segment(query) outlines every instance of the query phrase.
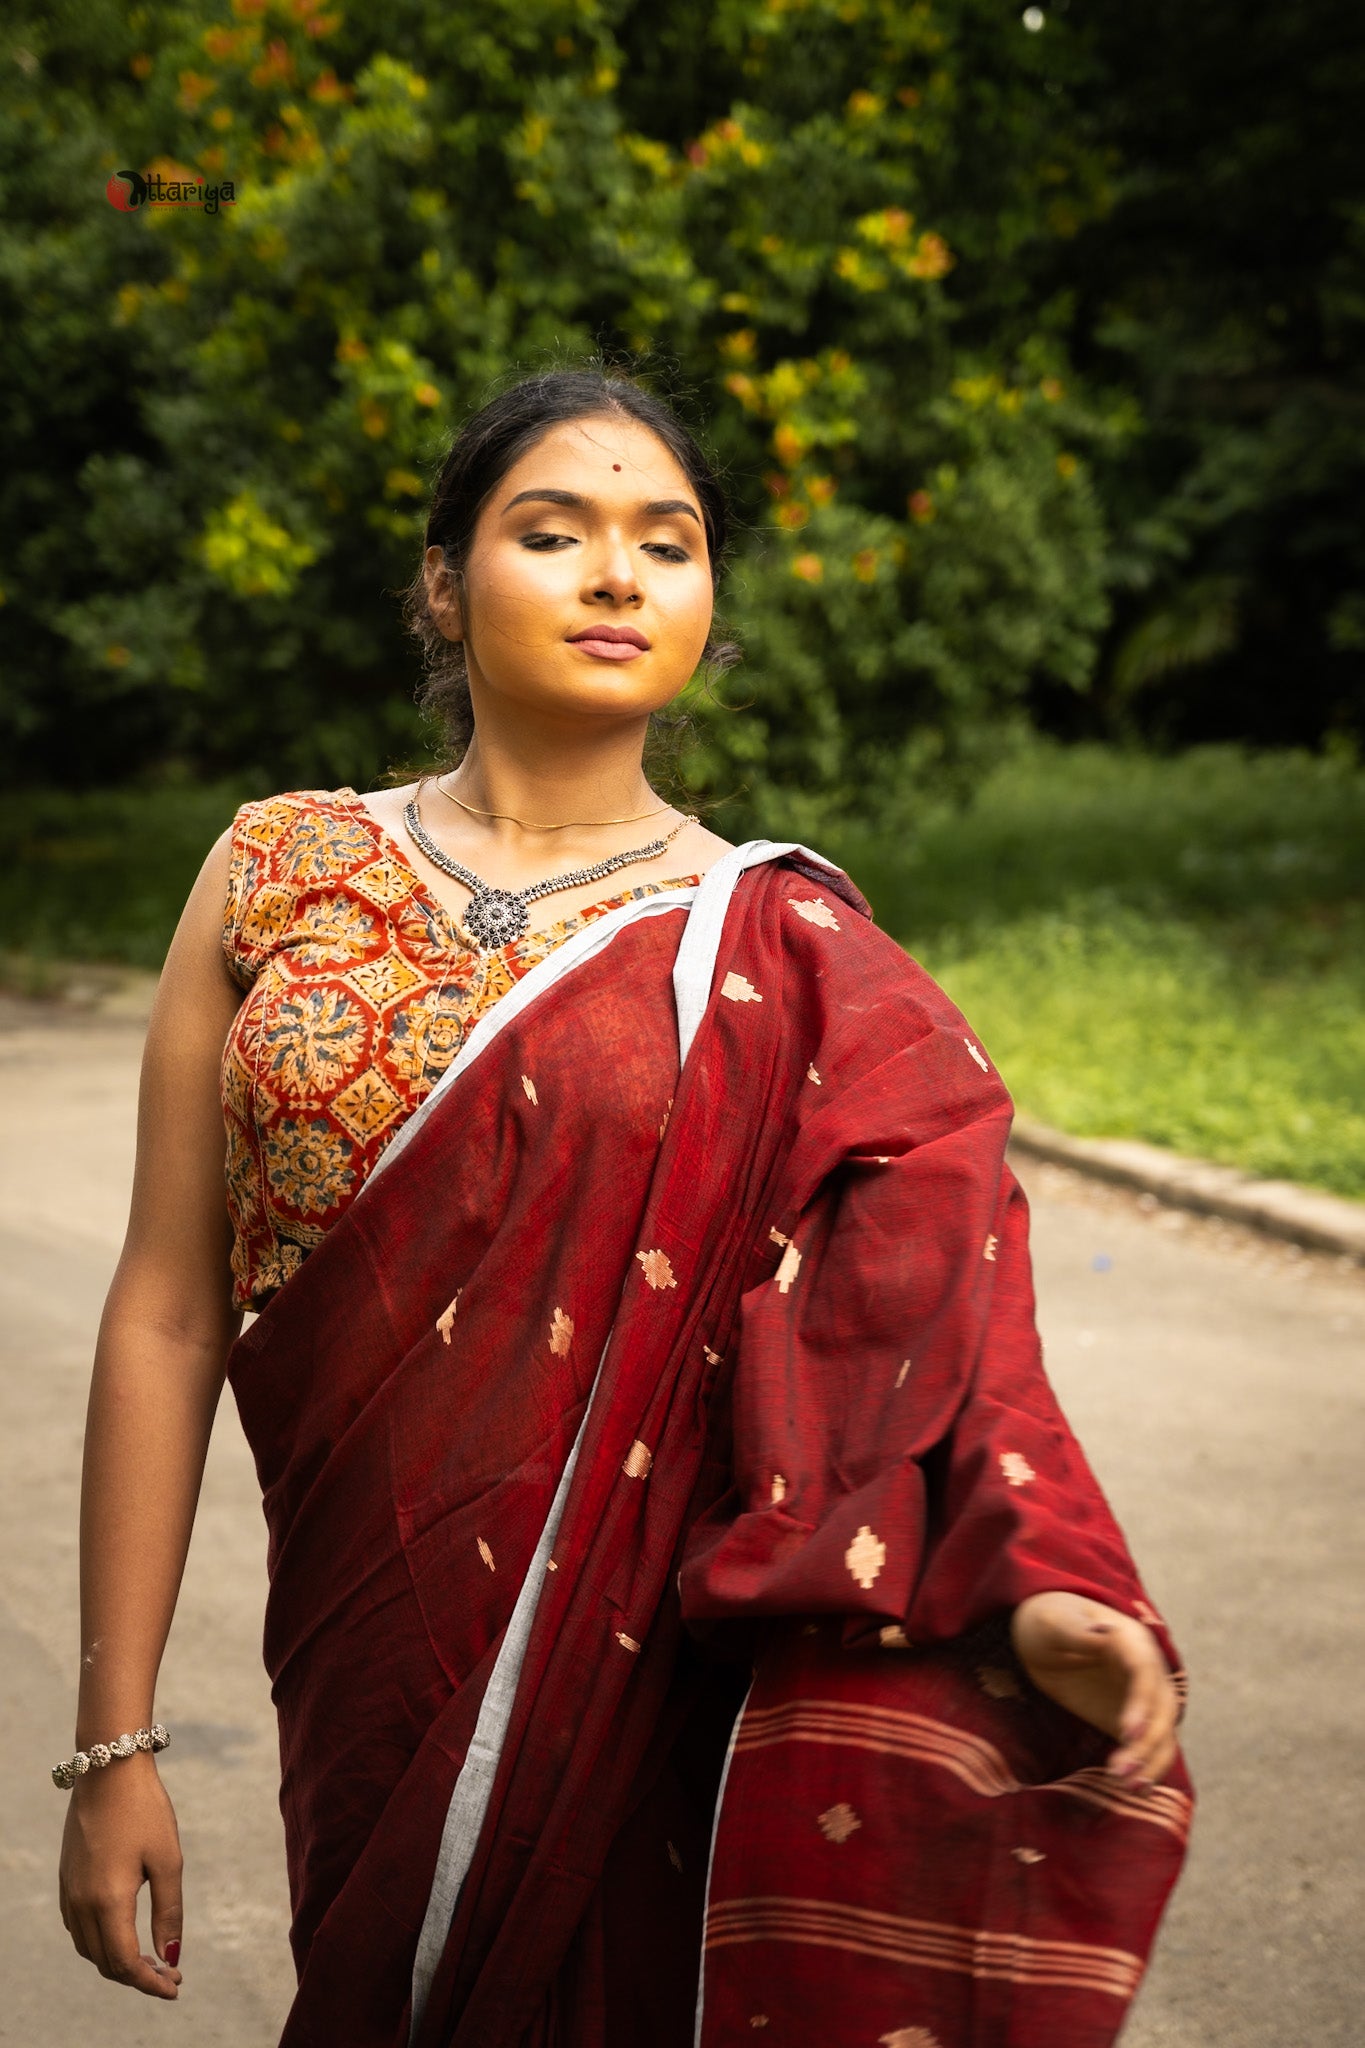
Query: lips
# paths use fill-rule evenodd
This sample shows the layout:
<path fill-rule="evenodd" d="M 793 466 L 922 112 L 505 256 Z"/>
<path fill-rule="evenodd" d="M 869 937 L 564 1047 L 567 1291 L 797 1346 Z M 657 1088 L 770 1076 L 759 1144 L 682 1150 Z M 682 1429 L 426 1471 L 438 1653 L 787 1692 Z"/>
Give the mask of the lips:
<path fill-rule="evenodd" d="M 651 644 L 645 635 L 635 628 L 602 624 L 595 624 L 569 636 L 571 644 L 583 645 L 590 651 L 614 649 L 614 658 L 621 658 L 627 649 L 634 651 L 647 651 Z"/>

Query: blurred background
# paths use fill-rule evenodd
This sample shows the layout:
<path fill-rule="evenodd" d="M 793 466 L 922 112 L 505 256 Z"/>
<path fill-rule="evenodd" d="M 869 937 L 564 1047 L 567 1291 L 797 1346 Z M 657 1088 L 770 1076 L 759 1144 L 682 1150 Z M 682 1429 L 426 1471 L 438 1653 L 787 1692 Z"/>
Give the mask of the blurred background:
<path fill-rule="evenodd" d="M 677 771 L 723 833 L 800 836 L 850 865 L 883 920 L 945 980 L 1004 1064 L 1022 1108 L 1077 1133 L 1128 1134 L 1349 1195 L 1365 1195 L 1365 775 L 1365 122 L 1365 20 L 1351 0 L 1246 8 L 1229 0 L 1067 0 L 1023 10 L 991 0 L 403 0 L 352 11 L 310 0 L 63 1 L 11 9 L 0 81 L 0 591 L 0 944 L 10 985 L 39 991 L 76 960 L 156 965 L 198 860 L 241 799 L 285 787 L 373 783 L 427 754 L 396 596 L 419 560 L 426 491 L 456 423 L 508 374 L 605 351 L 672 395 L 724 464 L 740 522 L 721 607 L 747 658 L 719 687 L 693 691 Z M 118 210 L 104 185 L 123 168 L 202 182 L 209 204 Z"/>
<path fill-rule="evenodd" d="M 194 2004 L 172 2023 L 73 1962 L 52 1903 L 58 1805 L 33 1760 L 64 1752 L 74 1690 L 76 1485 L 91 1339 L 123 1226 L 145 994 L 199 861 L 241 800 L 286 788 L 374 784 L 431 759 L 398 601 L 420 558 L 426 494 L 457 424 L 513 375 L 604 356 L 670 395 L 721 463 L 738 515 L 720 609 L 746 659 L 718 683 L 691 686 L 660 767 L 724 835 L 800 838 L 850 867 L 879 916 L 962 1004 L 1028 1114 L 1077 1137 L 1124 1137 L 1365 1200 L 1365 21 L 1357 0 L 1053 0 L 392 0 L 366 9 L 314 0 L 10 0 L 0 34 L 0 1040 L 8 1144 L 0 1154 L 0 1691 L 12 1788 L 0 1858 L 0 2040 L 141 2048 L 173 2023 L 198 2048 L 273 2040 L 290 1994 L 270 1705 L 257 1660 L 264 1546 L 250 1461 L 225 1409 L 160 1695 L 189 1863 Z M 1359 1519 L 1365 1283 L 1358 1271 L 1035 1166 L 1028 1178 L 1048 1364 L 1194 1670 L 1189 1748 L 1204 1804 L 1194 1857 L 1128 2037 L 1136 2048 L 1357 2048 L 1365 1902 L 1361 1586 L 1342 1527 Z M 203 205 L 129 204 L 127 172 L 203 189 Z"/>

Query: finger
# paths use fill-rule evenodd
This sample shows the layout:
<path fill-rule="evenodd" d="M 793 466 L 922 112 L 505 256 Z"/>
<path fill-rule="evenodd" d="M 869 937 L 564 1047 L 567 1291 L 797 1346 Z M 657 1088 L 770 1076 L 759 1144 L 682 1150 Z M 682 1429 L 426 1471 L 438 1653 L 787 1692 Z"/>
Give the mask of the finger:
<path fill-rule="evenodd" d="M 157 1957 L 161 1958 L 177 1984 L 182 1980 L 178 1965 L 183 1929 L 182 1868 L 178 1856 L 147 1865 L 151 1896 L 151 1922 L 152 1944 Z"/>
<path fill-rule="evenodd" d="M 155 1997 L 173 1998 L 178 1994 L 173 1975 L 157 1957 L 145 1956 L 139 1952 L 134 1904 L 121 1902 L 101 1915 L 100 1933 L 106 1963 L 102 1973 L 111 1979 Z"/>
<path fill-rule="evenodd" d="M 1119 1775 L 1139 1782 L 1154 1783 L 1168 1770 L 1175 1751 L 1174 1732 L 1178 1714 L 1178 1701 L 1168 1676 L 1163 1671 L 1155 1676 L 1149 1687 L 1143 1685 L 1143 1704 L 1134 1717 L 1141 1731 L 1131 1734 L 1111 1758 L 1110 1767 Z"/>
<path fill-rule="evenodd" d="M 92 1906 L 80 1912 L 78 1920 L 79 1933 L 78 1950 L 103 1976 L 109 1976 L 109 1971 L 101 1931 L 98 1911 Z"/>
<path fill-rule="evenodd" d="M 1141 1667 L 1131 1673 L 1127 1693 L 1118 1720 L 1119 1745 L 1110 1757 L 1109 1768 L 1114 1775 L 1126 1778 L 1138 1776 L 1161 1733 L 1162 1720 L 1161 1677 L 1158 1672 Z"/>
<path fill-rule="evenodd" d="M 68 1923 L 68 1929 L 76 1952 L 80 1958 L 93 1963 L 94 1959 L 91 1951 L 89 1934 L 84 1917 L 77 1909 L 73 1908 Z"/>
<path fill-rule="evenodd" d="M 1157 1784 L 1167 1775 L 1177 1755 L 1177 1730 L 1179 1715 L 1179 1700 L 1168 1678 L 1163 1680 L 1162 1695 L 1147 1742 L 1147 1752 L 1142 1761 L 1141 1774 L 1149 1784 Z"/>

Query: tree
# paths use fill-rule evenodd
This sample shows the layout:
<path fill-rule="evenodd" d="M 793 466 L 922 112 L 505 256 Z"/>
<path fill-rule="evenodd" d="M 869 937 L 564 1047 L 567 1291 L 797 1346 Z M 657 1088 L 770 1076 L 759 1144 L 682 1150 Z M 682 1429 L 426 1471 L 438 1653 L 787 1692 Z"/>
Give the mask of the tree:
<path fill-rule="evenodd" d="M 1041 677 L 1067 693 L 1084 687 L 1107 619 L 1105 517 L 1090 477 L 1095 454 L 1114 460 L 1135 423 L 1127 400 L 1085 387 L 1069 365 L 1059 255 L 1110 201 L 1103 140 L 1072 110 L 1090 59 L 1060 25 L 1045 40 L 986 0 L 662 0 L 518 0 L 444 5 L 408 0 L 353 18 L 314 0 L 204 0 L 100 17 L 59 6 L 21 33 L 26 62 L 3 89 L 24 111 L 31 183 L 64 151 L 67 168 L 41 222 L 8 208 L 2 273 L 14 299 L 55 239 L 74 259 L 48 269 L 49 319 L 82 369 L 64 459 L 86 452 L 36 539 L 22 530 L 42 492 L 48 418 L 34 386 L 17 494 L 0 505 L 0 569 L 21 655 L 3 690 L 18 763 L 43 775 L 126 775 L 159 758 L 307 780 L 362 776 L 413 745 L 411 675 L 393 600 L 418 558 L 423 493 L 450 426 L 505 372 L 597 347 L 642 355 L 714 442 L 734 484 L 743 529 L 724 604 L 750 656 L 723 709 L 699 691 L 688 774 L 761 818 L 845 806 L 911 772 L 962 775 L 1003 743 Z M 127 166 L 234 188 L 217 212 L 151 204 L 119 214 L 99 196 L 110 173 Z"/>
<path fill-rule="evenodd" d="M 1104 126 L 1117 159 L 1113 213 L 1085 228 L 1074 245 L 1074 353 L 1089 374 L 1128 385 L 1139 400 L 1146 427 L 1098 477 L 1113 530 L 1110 577 L 1118 598 L 1100 695 L 1120 724 L 1173 740 L 1236 737 L 1263 743 L 1315 743 L 1331 731 L 1357 743 L 1365 738 L 1365 373 L 1365 124 L 1365 16 L 1346 0 L 1306 0 L 1274 8 L 1152 0 L 1140 8 L 1109 3 L 1092 11 L 1093 76 L 1081 109 Z"/>

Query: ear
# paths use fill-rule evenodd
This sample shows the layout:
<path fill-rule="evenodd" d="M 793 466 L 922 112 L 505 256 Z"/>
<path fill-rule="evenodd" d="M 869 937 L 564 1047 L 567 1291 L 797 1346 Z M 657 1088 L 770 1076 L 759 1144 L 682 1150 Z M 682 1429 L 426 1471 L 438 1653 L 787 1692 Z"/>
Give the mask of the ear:
<path fill-rule="evenodd" d="M 439 629 L 445 637 L 453 642 L 460 642 L 464 636 L 462 610 L 457 582 L 445 562 L 441 548 L 434 544 L 425 550 L 423 573 L 428 602 Z"/>

